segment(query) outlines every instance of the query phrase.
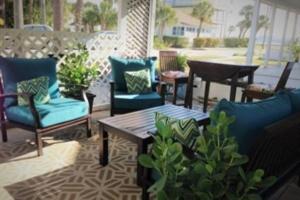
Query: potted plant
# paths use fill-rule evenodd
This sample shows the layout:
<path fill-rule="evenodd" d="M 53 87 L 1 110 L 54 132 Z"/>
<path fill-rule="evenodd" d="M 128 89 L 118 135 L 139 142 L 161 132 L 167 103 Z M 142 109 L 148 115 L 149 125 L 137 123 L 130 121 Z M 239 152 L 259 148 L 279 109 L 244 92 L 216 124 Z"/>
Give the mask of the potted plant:
<path fill-rule="evenodd" d="M 224 111 L 219 114 L 215 113 L 211 114 L 212 125 L 208 126 L 207 131 L 199 136 L 194 150 L 196 155 L 191 158 L 187 157 L 183 154 L 183 146 L 173 139 L 171 127 L 164 125 L 163 123 L 157 122 L 158 135 L 155 136 L 155 141 L 153 145 L 151 155 L 146 154 L 139 156 L 139 161 L 145 168 L 151 168 L 158 178 L 155 182 L 147 191 L 153 192 L 158 200 L 177 199 L 203 199 L 205 200 L 226 199 L 230 200 L 235 199 L 243 200 L 254 199 L 261 199 L 258 193 L 259 189 L 265 188 L 271 185 L 275 182 L 275 177 L 263 178 L 265 172 L 260 169 L 250 172 L 246 172 L 242 166 L 249 161 L 247 157 L 238 153 L 238 147 L 237 143 L 233 137 L 228 136 L 228 126 L 235 120 L 227 116 Z"/>
<path fill-rule="evenodd" d="M 290 48 L 294 58 L 296 62 L 299 62 L 300 56 L 300 44 L 297 39 L 291 46 Z"/>
<path fill-rule="evenodd" d="M 187 64 L 187 56 L 183 55 L 177 55 L 176 58 L 177 66 L 179 67 L 180 71 L 183 71 L 183 73 L 188 65 Z"/>
<path fill-rule="evenodd" d="M 74 98 L 78 99 L 82 99 L 82 91 L 88 89 L 93 81 L 97 79 L 99 75 L 99 68 L 95 65 L 89 65 L 87 64 L 89 53 L 85 46 L 81 45 L 78 45 L 78 50 L 72 52 L 64 57 L 62 62 L 60 64 L 58 72 L 58 78 L 60 82 L 60 86 L 62 87 L 62 94 L 65 96 Z M 87 91 L 86 95 L 88 99 L 90 106 L 90 112 L 93 106 L 93 102 L 95 95 Z"/>

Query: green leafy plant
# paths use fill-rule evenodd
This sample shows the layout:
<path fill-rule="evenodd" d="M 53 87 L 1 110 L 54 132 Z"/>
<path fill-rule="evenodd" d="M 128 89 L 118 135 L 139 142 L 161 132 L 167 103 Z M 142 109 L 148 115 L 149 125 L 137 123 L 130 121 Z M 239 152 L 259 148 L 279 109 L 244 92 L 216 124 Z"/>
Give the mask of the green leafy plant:
<path fill-rule="evenodd" d="M 82 89 L 88 89 L 92 82 L 98 77 L 99 73 L 99 68 L 95 65 L 88 65 L 87 62 L 89 55 L 89 53 L 85 46 L 79 45 L 78 47 L 79 49 L 65 56 L 63 61 L 60 65 L 58 73 L 58 77 L 60 84 L 63 88 L 63 94 L 67 96 L 77 96 L 81 94 Z"/>
<path fill-rule="evenodd" d="M 290 47 L 290 49 L 293 55 L 294 59 L 298 62 L 300 58 L 300 44 L 298 40 L 294 42 L 293 42 Z"/>
<path fill-rule="evenodd" d="M 181 71 L 185 71 L 183 70 L 188 66 L 187 63 L 187 56 L 183 55 L 177 55 L 176 58 L 177 65 Z"/>
<path fill-rule="evenodd" d="M 225 111 L 220 113 L 211 113 L 211 125 L 207 127 L 207 131 L 201 134 L 197 139 L 197 143 L 195 149 L 195 156 L 192 158 L 185 157 L 182 145 L 173 139 L 171 128 L 158 122 L 157 124 L 158 134 L 155 138 L 151 155 L 143 155 L 139 156 L 139 162 L 144 166 L 153 170 L 159 177 L 153 185 L 149 188 L 149 192 L 156 194 L 157 199 L 202 199 L 207 200 L 217 199 L 240 200 L 261 199 L 258 193 L 259 189 L 266 188 L 274 183 L 275 177 L 270 177 L 264 178 L 264 171 L 260 169 L 249 172 L 244 170 L 243 165 L 248 162 L 248 157 L 238 153 L 238 147 L 237 143 L 233 137 L 229 136 L 228 127 L 234 120 L 234 118 L 226 116 Z"/>

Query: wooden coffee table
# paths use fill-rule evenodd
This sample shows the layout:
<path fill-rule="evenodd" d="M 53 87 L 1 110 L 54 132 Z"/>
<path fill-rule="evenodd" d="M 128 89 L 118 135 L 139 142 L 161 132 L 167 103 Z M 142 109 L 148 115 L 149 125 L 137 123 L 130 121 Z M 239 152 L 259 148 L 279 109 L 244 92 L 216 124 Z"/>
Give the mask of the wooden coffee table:
<path fill-rule="evenodd" d="M 111 133 L 115 134 L 119 136 L 137 144 L 138 145 L 137 154 L 138 157 L 141 154 L 147 153 L 147 148 L 149 144 L 153 142 L 153 138 L 148 132 L 156 132 L 154 117 L 155 118 L 154 112 L 158 112 L 163 113 L 169 116 L 180 119 L 189 118 L 195 118 L 198 122 L 200 126 L 205 125 L 209 123 L 209 116 L 201 111 L 191 110 L 186 108 L 173 105 L 169 104 L 148 109 L 134 112 L 130 113 L 102 119 L 98 121 L 99 125 L 100 143 L 99 154 L 100 152 L 99 159 L 101 166 L 105 166 L 109 163 L 108 152 L 108 134 Z M 137 184 L 141 186 L 142 179 L 143 167 L 137 162 Z"/>

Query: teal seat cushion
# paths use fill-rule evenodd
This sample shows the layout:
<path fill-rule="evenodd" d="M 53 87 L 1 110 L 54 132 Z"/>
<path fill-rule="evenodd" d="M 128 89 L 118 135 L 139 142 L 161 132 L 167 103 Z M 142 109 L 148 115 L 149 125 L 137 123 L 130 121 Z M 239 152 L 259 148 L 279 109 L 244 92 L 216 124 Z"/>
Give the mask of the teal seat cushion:
<path fill-rule="evenodd" d="M 294 113 L 296 112 L 300 112 L 300 89 L 295 89 L 297 90 L 293 90 L 286 93 L 289 95 L 289 96 L 291 100 L 292 104 L 292 108 Z"/>
<path fill-rule="evenodd" d="M 292 113 L 292 108 L 290 99 L 288 95 L 283 93 L 279 93 L 273 97 L 260 101 L 252 103 L 238 103 L 230 102 L 224 99 L 220 101 L 218 105 L 215 107 L 214 111 L 219 112 L 224 111 L 230 116 L 235 116 L 235 122 L 229 126 L 229 133 L 236 138 L 239 145 L 239 152 L 245 154 L 249 153 L 251 147 L 258 136 L 263 133 L 263 129 L 267 126 L 288 116 Z"/>
<path fill-rule="evenodd" d="M 136 71 L 144 69 L 148 69 L 150 70 L 151 80 L 153 83 L 155 80 L 155 65 L 156 57 L 152 57 L 144 59 L 129 59 L 118 57 L 109 56 L 109 60 L 112 68 L 112 74 L 111 72 L 112 79 L 115 83 L 115 90 L 120 91 L 127 91 L 126 82 L 124 75 L 125 71 Z"/>
<path fill-rule="evenodd" d="M 118 109 L 124 109 L 137 110 L 144 109 L 148 108 L 162 105 L 162 101 L 161 97 L 158 93 L 154 92 L 145 94 L 129 94 L 125 92 L 121 92 L 117 91 L 115 93 L 114 99 L 115 99 L 114 103 L 114 107 Z"/>
<path fill-rule="evenodd" d="M 79 118 L 84 116 L 88 114 L 88 105 L 83 101 L 76 100 L 67 98 L 55 98 L 57 99 L 52 99 L 46 104 L 35 105 L 37 110 L 40 115 L 41 121 L 41 125 L 43 128 L 61 123 Z M 34 126 L 34 119 L 32 114 L 28 106 L 11 106 L 6 109 L 6 114 L 8 119 L 12 121 L 21 123 L 27 125 Z"/>
<path fill-rule="evenodd" d="M 54 99 L 60 97 L 58 82 L 56 76 L 56 60 L 52 58 L 31 59 L 21 58 L 4 58 L 0 56 L 0 69 L 2 74 L 4 89 L 4 93 L 17 93 L 17 83 L 25 80 L 29 80 L 38 77 L 45 76 L 49 77 L 49 87 L 48 92 L 51 98 Z M 12 105 L 17 105 L 16 99 L 10 98 L 5 100 L 5 107 Z"/>

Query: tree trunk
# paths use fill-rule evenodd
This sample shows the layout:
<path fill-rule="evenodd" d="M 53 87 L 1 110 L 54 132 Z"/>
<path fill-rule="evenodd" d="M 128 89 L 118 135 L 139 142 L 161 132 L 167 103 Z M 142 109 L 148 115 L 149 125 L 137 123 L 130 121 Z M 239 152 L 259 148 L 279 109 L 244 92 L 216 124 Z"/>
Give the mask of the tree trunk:
<path fill-rule="evenodd" d="M 19 29 L 23 28 L 24 23 L 23 10 L 23 1 L 19 0 L 14 0 L 14 28 Z"/>
<path fill-rule="evenodd" d="M 32 24 L 33 24 L 33 0 L 29 0 L 29 14 L 28 12 L 29 16 L 28 14 L 29 18 L 29 23 Z"/>
<path fill-rule="evenodd" d="M 203 21 L 201 20 L 200 19 L 199 29 L 198 27 L 197 34 L 197 38 L 201 37 L 200 36 L 201 30 L 203 25 Z"/>
<path fill-rule="evenodd" d="M 238 38 L 240 39 L 242 36 L 244 29 L 240 28 L 240 30 Z"/>
<path fill-rule="evenodd" d="M 77 0 L 76 4 L 75 13 L 75 21 L 76 31 L 79 32 L 81 31 L 82 21 L 82 11 L 81 13 L 83 6 L 83 0 Z"/>
<path fill-rule="evenodd" d="M 40 23 L 43 24 L 47 24 L 46 21 L 46 5 L 45 0 L 40 0 Z"/>
<path fill-rule="evenodd" d="M 63 14 L 64 8 L 63 10 L 64 4 L 64 0 L 53 0 L 53 27 L 55 31 L 62 31 L 63 29 L 63 16 L 64 12 Z"/>
<path fill-rule="evenodd" d="M 162 40 L 163 40 L 164 31 L 165 25 L 166 24 L 162 23 L 159 25 L 159 39 Z"/>

